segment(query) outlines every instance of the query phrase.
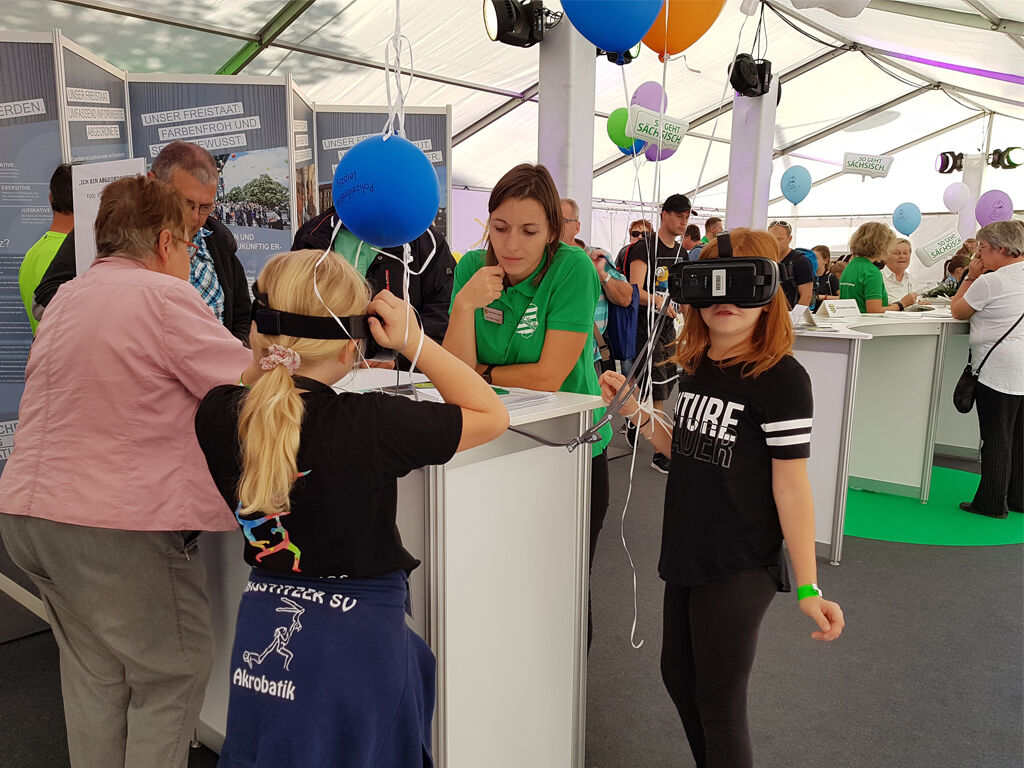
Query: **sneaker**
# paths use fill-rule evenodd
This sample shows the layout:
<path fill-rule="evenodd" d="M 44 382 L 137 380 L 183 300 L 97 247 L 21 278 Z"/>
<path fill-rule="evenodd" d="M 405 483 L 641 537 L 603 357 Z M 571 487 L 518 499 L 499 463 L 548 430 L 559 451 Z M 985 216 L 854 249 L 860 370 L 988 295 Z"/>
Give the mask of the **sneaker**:
<path fill-rule="evenodd" d="M 669 474 L 671 463 L 671 457 L 657 452 L 653 456 L 651 467 L 663 474 Z"/>

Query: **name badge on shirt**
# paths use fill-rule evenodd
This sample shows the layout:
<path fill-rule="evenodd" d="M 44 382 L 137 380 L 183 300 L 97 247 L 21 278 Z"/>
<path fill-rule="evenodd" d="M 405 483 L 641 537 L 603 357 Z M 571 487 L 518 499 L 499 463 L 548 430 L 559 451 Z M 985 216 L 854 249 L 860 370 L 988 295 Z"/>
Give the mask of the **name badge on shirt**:
<path fill-rule="evenodd" d="M 484 319 L 489 322 L 495 323 L 501 325 L 503 321 L 504 314 L 502 310 L 490 307 L 484 307 L 483 309 Z"/>

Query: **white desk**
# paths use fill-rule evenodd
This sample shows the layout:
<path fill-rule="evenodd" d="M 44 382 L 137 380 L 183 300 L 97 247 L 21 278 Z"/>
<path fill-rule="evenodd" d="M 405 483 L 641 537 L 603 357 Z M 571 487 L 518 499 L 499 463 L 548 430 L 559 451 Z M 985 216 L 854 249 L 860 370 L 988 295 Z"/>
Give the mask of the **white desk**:
<path fill-rule="evenodd" d="M 831 321 L 836 331 L 802 331 L 797 337 L 793 352 L 811 376 L 815 402 L 815 421 L 809 470 L 815 499 L 817 553 L 837 564 L 840 558 L 847 486 L 919 498 L 923 503 L 928 501 L 934 452 L 976 458 L 979 443 L 976 416 L 957 413 L 951 403 L 951 390 L 965 363 L 968 323 L 952 319 L 946 310 L 901 316 L 862 316 Z"/>
<path fill-rule="evenodd" d="M 413 628 L 427 641 L 437 657 L 437 696 L 434 720 L 434 761 L 439 768 L 583 767 L 585 745 L 586 643 L 589 538 L 590 446 L 574 451 L 545 447 L 510 431 L 491 443 L 459 454 L 445 466 L 423 468 L 398 481 L 398 521 L 405 547 L 424 563 L 412 575 Z M 249 570 L 242 559 L 243 542 L 237 531 L 223 534 L 204 534 L 200 548 L 207 565 L 214 619 L 215 661 L 198 727 L 201 741 L 218 752 L 223 743 L 230 676 L 230 655 L 238 603 Z M 514 411 L 511 422 L 553 440 L 569 440 L 591 424 L 591 410 L 602 405 L 599 397 L 558 393 L 554 402 Z"/>

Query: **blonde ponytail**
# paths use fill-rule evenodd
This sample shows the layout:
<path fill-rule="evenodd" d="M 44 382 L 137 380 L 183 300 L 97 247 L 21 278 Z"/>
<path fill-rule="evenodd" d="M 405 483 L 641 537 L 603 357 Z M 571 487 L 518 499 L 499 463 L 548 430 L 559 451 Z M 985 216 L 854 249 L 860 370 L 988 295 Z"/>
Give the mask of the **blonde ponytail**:
<path fill-rule="evenodd" d="M 241 515 L 259 511 L 268 514 L 276 514 L 289 509 L 288 499 L 297 473 L 297 455 L 304 404 L 285 365 L 277 365 L 254 384 L 244 400 L 238 423 L 243 469 L 238 488 L 238 496 L 243 505 Z"/>
<path fill-rule="evenodd" d="M 280 514 L 290 508 L 289 496 L 299 471 L 297 460 L 301 427 L 305 411 L 303 401 L 286 365 L 278 364 L 260 378 L 246 394 L 239 417 L 238 430 L 241 447 L 241 474 L 237 489 L 242 515 L 258 512 L 268 515 Z M 365 313 L 370 292 L 363 278 L 337 254 L 307 250 L 280 254 L 269 261 L 260 274 L 258 284 L 273 309 L 309 316 L 330 316 L 325 303 L 339 317 Z M 254 333 L 253 340 L 254 349 L 267 349 L 274 344 L 295 350 L 304 365 L 335 359 L 351 341 L 295 338 L 288 336 L 270 336 Z M 314 269 L 323 303 L 315 296 L 312 285 Z"/>

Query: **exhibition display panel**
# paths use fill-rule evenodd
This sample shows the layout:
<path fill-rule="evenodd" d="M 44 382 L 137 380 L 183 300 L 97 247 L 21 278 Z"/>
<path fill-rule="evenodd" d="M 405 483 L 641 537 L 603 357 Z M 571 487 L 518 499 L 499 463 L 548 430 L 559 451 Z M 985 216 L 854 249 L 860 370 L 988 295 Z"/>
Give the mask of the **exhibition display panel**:
<path fill-rule="evenodd" d="M 450 768 L 545 766 L 583 766 L 585 720 L 590 478 L 590 446 L 573 451 L 545 446 L 510 430 L 494 441 L 456 455 L 448 464 L 416 470 L 398 482 L 398 523 L 406 549 L 423 562 L 410 577 L 411 627 L 427 641 L 437 658 L 437 694 L 434 721 L 434 765 Z M 199 724 L 199 740 L 217 751 L 223 744 L 231 673 L 230 658 L 238 603 L 250 572 L 242 557 L 243 541 L 237 532 L 204 535 L 202 551 L 208 571 L 215 635 L 215 660 Z M 599 397 L 558 392 L 544 403 L 511 409 L 512 423 L 554 442 L 567 442 L 591 425 L 591 410 L 603 405 Z"/>

